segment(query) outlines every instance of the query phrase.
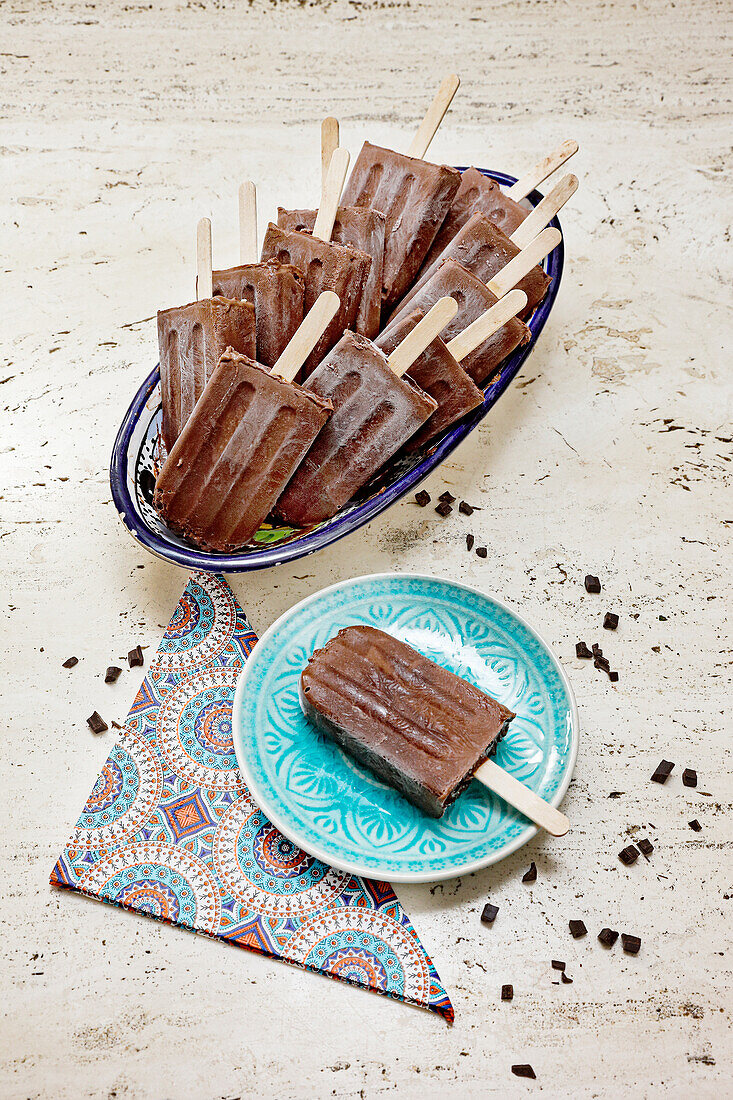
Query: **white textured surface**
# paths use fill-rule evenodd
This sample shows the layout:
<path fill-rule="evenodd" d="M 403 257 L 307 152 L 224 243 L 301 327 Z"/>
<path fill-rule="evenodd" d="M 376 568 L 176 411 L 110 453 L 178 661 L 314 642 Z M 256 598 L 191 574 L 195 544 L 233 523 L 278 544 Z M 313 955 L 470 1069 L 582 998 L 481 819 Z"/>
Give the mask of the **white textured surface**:
<path fill-rule="evenodd" d="M 731 6 L 723 0 L 682 3 L 373 3 L 70 3 L 9 0 L 0 11 L 2 334 L 0 361 L 4 666 L 2 939 L 5 966 L 1 1093 L 5 1097 L 467 1097 L 498 1095 L 719 1097 L 730 1086 L 729 973 L 730 905 L 730 679 L 730 444 L 733 396 L 724 341 L 730 330 Z M 355 153 L 363 138 L 405 146 L 442 73 L 454 68 L 464 83 L 430 153 L 436 159 L 521 171 L 561 138 L 575 136 L 582 150 L 573 164 L 582 186 L 564 216 L 569 262 L 558 306 L 522 378 L 427 488 L 436 495 L 445 487 L 483 507 L 469 520 L 401 504 L 350 539 L 302 562 L 234 582 L 256 628 L 326 583 L 361 572 L 413 569 L 470 581 L 518 606 L 555 643 L 576 688 L 583 730 L 577 773 L 564 806 L 574 825 L 563 841 L 538 840 L 497 868 L 436 888 L 401 888 L 400 895 L 455 1002 L 456 1026 L 405 1006 L 51 889 L 46 878 L 115 736 L 93 737 L 84 721 L 92 710 L 122 720 L 139 681 L 134 671 L 106 687 L 102 671 L 138 641 L 155 647 L 185 580 L 184 574 L 144 555 L 125 534 L 110 503 L 106 464 L 119 416 L 157 355 L 151 314 L 192 296 L 194 226 L 199 215 L 212 215 L 216 264 L 236 262 L 236 187 L 245 176 L 258 180 L 260 213 L 314 201 L 319 180 L 318 125 L 326 112 L 342 119 L 342 138 Z M 577 637 L 600 641 L 621 675 L 617 686 L 572 656 Z M 642 935 L 639 957 L 604 951 L 594 937 L 603 924 Z M 615 854 L 630 838 L 647 835 L 656 846 L 651 860 L 624 869 Z M 666 787 L 648 783 L 662 755 L 678 765 Z M 552 986 L 551 958 L 566 959 L 574 985 Z M 493 928 L 481 926 L 478 913 L 489 895 L 501 908 Z M 590 570 L 604 580 L 602 597 L 585 596 L 581 577 Z M 485 562 L 465 552 L 467 529 L 490 548 Z M 566 929 L 570 917 L 584 917 L 591 934 L 576 943 Z M 689 764 L 701 773 L 698 791 L 683 789 L 679 774 Z M 606 608 L 622 615 L 616 636 L 598 629 Z M 532 1062 L 537 1082 L 511 1077 L 511 1062 Z M 539 865 L 536 885 L 519 882 L 531 858 Z M 502 982 L 514 982 L 514 1003 L 498 1002 Z M 82 660 L 70 673 L 59 666 L 73 652 Z"/>

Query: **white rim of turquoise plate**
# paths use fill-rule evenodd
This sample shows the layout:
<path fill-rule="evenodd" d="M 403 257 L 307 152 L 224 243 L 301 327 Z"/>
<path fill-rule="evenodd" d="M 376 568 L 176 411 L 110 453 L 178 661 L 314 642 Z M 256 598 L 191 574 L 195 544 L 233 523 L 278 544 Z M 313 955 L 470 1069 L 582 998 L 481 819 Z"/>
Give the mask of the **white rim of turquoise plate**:
<path fill-rule="evenodd" d="M 567 693 L 571 716 L 571 744 L 564 775 L 550 802 L 555 807 L 559 806 L 569 786 L 576 765 L 579 743 L 579 717 L 574 692 L 567 676 L 552 648 L 535 626 L 504 601 L 491 592 L 487 593 L 471 585 L 439 576 L 408 572 L 385 572 L 362 575 L 334 583 L 303 599 L 279 616 L 261 636 L 244 665 L 238 679 L 233 702 L 234 744 L 237 763 L 249 790 L 260 809 L 284 836 L 312 856 L 332 867 L 369 879 L 381 878 L 374 868 L 368 869 L 355 862 L 340 860 L 330 852 L 302 838 L 268 806 L 251 774 L 246 760 L 240 748 L 241 732 L 239 725 L 243 699 L 248 679 L 254 666 L 251 662 L 262 644 L 285 623 L 290 616 L 334 591 L 366 581 L 390 580 L 406 578 L 433 583 L 438 582 L 490 599 L 521 623 L 545 649 Z M 442 881 L 475 872 L 502 861 L 532 839 L 541 830 L 529 823 L 525 830 L 507 843 L 504 848 L 444 873 L 428 872 L 403 874 L 385 871 L 384 877 L 393 883 L 426 883 Z"/>

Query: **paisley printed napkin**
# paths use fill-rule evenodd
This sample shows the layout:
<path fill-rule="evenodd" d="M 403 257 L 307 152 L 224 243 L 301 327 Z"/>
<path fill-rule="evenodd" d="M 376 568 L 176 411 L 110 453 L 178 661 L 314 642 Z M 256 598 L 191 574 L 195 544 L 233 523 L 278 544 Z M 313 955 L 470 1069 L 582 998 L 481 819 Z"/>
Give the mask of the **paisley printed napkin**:
<path fill-rule="evenodd" d="M 360 878 L 332 868 L 305 853 L 280 834 L 255 805 L 237 769 L 232 738 L 232 702 L 238 673 L 258 639 L 223 576 L 197 573 L 191 577 L 131 709 L 122 734 L 97 779 L 73 833 L 51 875 L 51 883 L 277 958 L 432 1010 L 452 1023 L 455 1012 L 431 961 L 390 885 Z"/>

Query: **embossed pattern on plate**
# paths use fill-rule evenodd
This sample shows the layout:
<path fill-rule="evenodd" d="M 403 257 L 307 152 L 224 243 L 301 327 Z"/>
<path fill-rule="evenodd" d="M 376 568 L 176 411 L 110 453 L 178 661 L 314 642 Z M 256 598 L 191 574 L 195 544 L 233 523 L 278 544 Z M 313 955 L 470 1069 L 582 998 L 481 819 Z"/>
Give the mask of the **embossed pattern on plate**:
<path fill-rule="evenodd" d="M 472 871 L 502 859 L 536 833 L 535 827 L 475 781 L 438 822 L 429 818 L 359 765 L 305 720 L 298 699 L 299 676 L 311 653 L 347 624 L 366 623 L 388 632 L 500 700 L 518 714 L 497 751 L 496 761 L 557 806 L 569 783 L 577 751 L 577 714 L 572 692 L 563 671 L 545 643 L 524 620 L 498 600 L 463 585 L 410 574 L 385 574 L 358 578 L 327 588 L 292 608 L 263 635 L 241 674 L 234 703 L 234 739 L 238 762 L 254 798 L 282 832 L 306 850 L 337 867 L 370 877 L 404 881 L 432 881 Z"/>

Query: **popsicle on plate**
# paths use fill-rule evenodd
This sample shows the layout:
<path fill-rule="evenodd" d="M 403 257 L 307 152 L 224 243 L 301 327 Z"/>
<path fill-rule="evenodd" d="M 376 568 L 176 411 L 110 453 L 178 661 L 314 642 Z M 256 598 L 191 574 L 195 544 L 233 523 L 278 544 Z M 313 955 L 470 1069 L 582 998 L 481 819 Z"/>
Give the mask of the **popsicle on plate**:
<path fill-rule="evenodd" d="M 526 296 L 521 290 L 513 290 L 488 310 L 447 345 L 438 335 L 409 368 L 408 376 L 436 401 L 438 408 L 406 443 L 406 450 L 413 450 L 435 438 L 442 431 L 483 403 L 484 395 L 463 368 L 460 362 L 526 306 Z M 415 309 L 403 316 L 390 331 L 377 338 L 376 344 L 388 355 L 399 345 L 424 315 L 421 310 Z"/>
<path fill-rule="evenodd" d="M 365 207 L 383 212 L 386 216 L 386 234 L 382 284 L 382 309 L 387 311 L 402 298 L 412 283 L 448 210 L 460 185 L 460 173 L 453 168 L 431 164 L 423 159 L 431 140 L 459 85 L 458 77 L 450 76 L 442 84 L 406 155 L 365 142 L 355 164 L 343 194 L 342 205 Z"/>
<path fill-rule="evenodd" d="M 331 241 L 332 233 L 348 163 L 348 151 L 339 148 L 333 155 L 312 234 L 294 230 L 284 230 L 271 223 L 268 227 L 262 249 L 262 260 L 274 260 L 295 265 L 305 276 L 305 309 L 309 309 L 319 294 L 327 290 L 336 293 L 340 300 L 340 307 L 333 320 L 316 345 L 304 366 L 300 380 L 308 376 L 338 340 L 345 330 L 354 326 L 364 287 L 373 261 L 368 253 Z"/>
<path fill-rule="evenodd" d="M 483 213 L 508 236 L 512 235 L 529 214 L 529 208 L 521 205 L 522 200 L 579 150 L 577 142 L 569 140 L 564 142 L 507 190 L 503 191 L 498 183 L 472 166 L 461 173 L 461 183 L 450 208 L 425 258 L 425 264 L 431 264 L 443 251 L 448 243 L 474 213 Z"/>
<path fill-rule="evenodd" d="M 303 319 L 304 312 L 305 278 L 295 266 L 274 260 L 266 263 L 258 262 L 256 191 L 252 181 L 244 181 L 239 191 L 240 265 L 213 272 L 213 292 L 229 298 L 251 302 L 254 306 L 256 327 L 256 355 L 250 356 L 267 367 L 272 367 L 288 344 Z"/>
<path fill-rule="evenodd" d="M 487 283 L 512 259 L 546 227 L 577 189 L 578 183 L 576 176 L 566 175 L 541 201 L 519 228 L 509 237 L 487 217 L 480 213 L 472 215 L 433 262 L 424 265 L 414 285 L 397 308 L 396 313 L 407 305 L 444 259 L 452 258 L 458 261 Z M 516 285 L 527 294 L 527 303 L 523 317 L 529 316 L 547 293 L 551 280 L 540 265 L 534 265 Z"/>
<path fill-rule="evenodd" d="M 228 349 L 221 358 L 189 420 L 172 449 L 158 477 L 154 495 L 154 507 L 171 528 L 202 549 L 224 552 L 241 548 L 259 528 L 333 409 L 330 402 L 292 382 L 294 375 L 339 306 L 335 295 L 326 293 L 316 302 L 271 372 L 252 359 Z"/>
<path fill-rule="evenodd" d="M 389 358 L 369 340 L 347 331 L 334 349 L 306 381 L 305 388 L 332 402 L 335 412 L 319 435 L 276 506 L 276 513 L 293 526 L 308 526 L 331 518 L 414 433 L 437 408 L 437 403 L 404 374 L 455 311 L 455 304 L 449 299 L 436 306 L 412 331 Z"/>
<path fill-rule="evenodd" d="M 458 305 L 458 312 L 441 336 L 447 341 L 455 336 L 493 305 L 519 282 L 524 275 L 561 241 L 559 230 L 547 228 L 515 257 L 487 284 L 454 259 L 443 260 L 434 273 L 405 307 L 394 315 L 384 333 L 386 337 L 405 313 L 417 308 L 425 312 L 436 301 L 446 295 L 454 297 Z M 464 359 L 462 365 L 477 385 L 482 385 L 494 372 L 506 356 L 530 339 L 530 330 L 521 320 L 513 318 Z"/>
<path fill-rule="evenodd" d="M 370 270 L 364 283 L 361 297 L 354 323 L 355 331 L 372 339 L 379 331 L 381 311 L 381 293 L 385 240 L 386 217 L 381 211 L 362 208 L 342 206 L 338 209 L 331 238 L 334 242 L 354 248 L 371 256 L 372 262 Z M 314 210 L 288 210 L 278 207 L 278 225 L 279 229 L 312 232 L 318 212 Z"/>
<path fill-rule="evenodd" d="M 254 310 L 248 302 L 233 300 L 228 296 L 212 296 L 210 270 L 210 221 L 202 219 L 197 230 L 197 259 L 198 267 L 197 288 L 202 300 L 158 312 L 157 321 L 161 383 L 162 419 L 162 437 L 169 452 L 183 428 L 224 350 L 229 346 L 247 355 L 255 354 L 255 323 Z"/>
<path fill-rule="evenodd" d="M 476 769 L 493 753 L 515 715 L 512 711 L 470 683 L 441 667 L 403 642 L 382 631 L 364 624 L 345 628 L 313 654 L 300 676 L 300 702 L 306 718 L 347 752 L 428 815 L 438 819 L 470 783 Z"/>

